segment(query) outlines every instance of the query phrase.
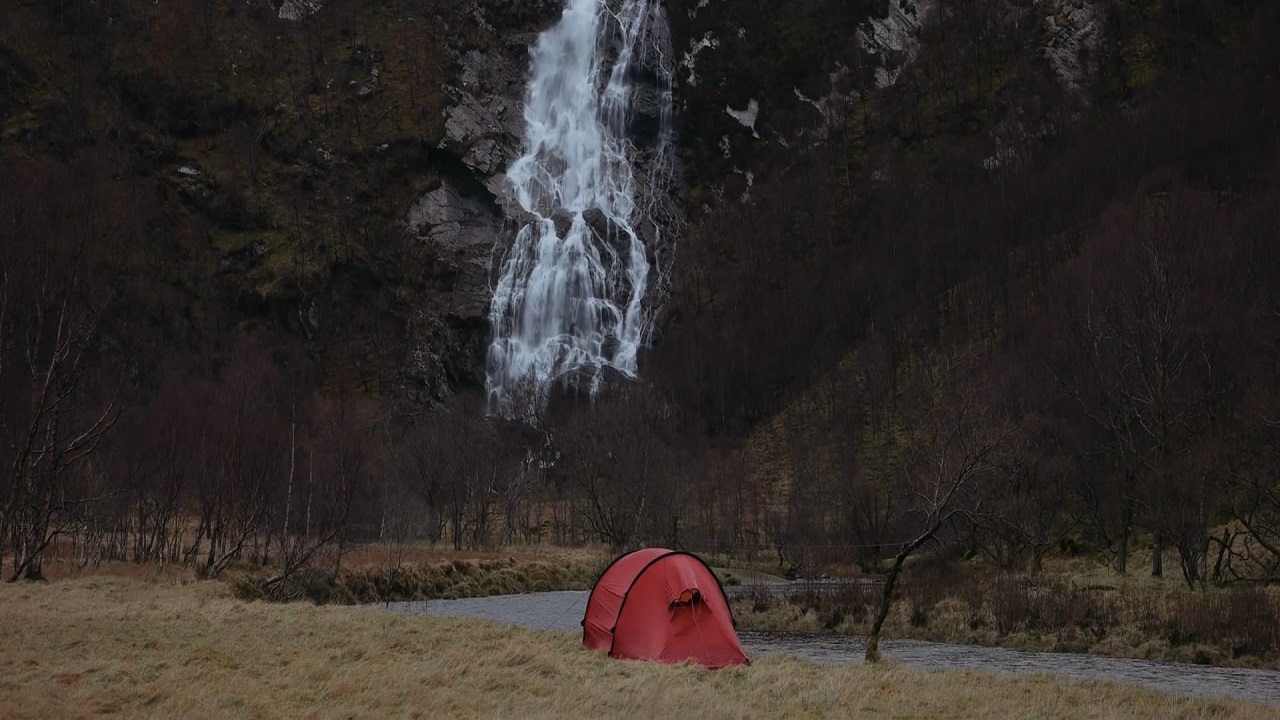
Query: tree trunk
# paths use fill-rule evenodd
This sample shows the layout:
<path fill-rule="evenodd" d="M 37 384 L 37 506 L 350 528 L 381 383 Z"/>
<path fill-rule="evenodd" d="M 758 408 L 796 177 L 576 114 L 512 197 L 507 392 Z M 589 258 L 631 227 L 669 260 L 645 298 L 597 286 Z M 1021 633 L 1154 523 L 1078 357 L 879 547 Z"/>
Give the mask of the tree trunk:
<path fill-rule="evenodd" d="M 868 636 L 865 655 L 866 662 L 876 662 L 880 661 L 879 640 L 882 627 L 887 617 L 892 601 L 892 596 L 898 577 L 907 558 L 934 535 L 941 526 L 940 521 L 930 526 L 925 532 L 904 547 L 895 557 L 893 565 L 886 576 L 882 591 L 879 607 Z"/>
<path fill-rule="evenodd" d="M 1123 574 L 1127 572 L 1127 563 L 1133 524 L 1133 516 L 1132 501 L 1126 498 L 1117 540 L 1118 547 L 1114 566 L 1117 571 Z"/>
<path fill-rule="evenodd" d="M 892 595 L 897 579 L 906 556 L 905 549 L 895 557 L 894 564 L 885 578 L 878 610 L 867 639 L 865 658 L 866 662 L 878 662 L 881 658 L 879 647 L 879 640 L 882 627 L 887 617 L 891 604 Z"/>
<path fill-rule="evenodd" d="M 1158 530 L 1154 533 L 1151 575 L 1153 577 L 1163 577 L 1163 546 L 1164 542 L 1163 533 Z"/>

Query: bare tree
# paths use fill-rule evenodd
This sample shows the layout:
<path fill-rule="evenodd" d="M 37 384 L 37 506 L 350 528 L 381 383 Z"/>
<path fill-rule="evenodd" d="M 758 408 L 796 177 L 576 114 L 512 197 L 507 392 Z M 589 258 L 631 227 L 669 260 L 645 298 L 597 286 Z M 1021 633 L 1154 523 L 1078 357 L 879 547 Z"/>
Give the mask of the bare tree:
<path fill-rule="evenodd" d="M 910 556 L 936 537 L 940 530 L 958 516 L 973 514 L 980 496 L 975 487 L 995 470 L 997 454 L 1008 442 L 1013 426 L 982 402 L 973 388 L 964 387 L 960 372 L 967 361 L 952 356 L 940 360 L 925 382 L 926 400 L 921 409 L 926 419 L 915 433 L 900 475 L 905 503 L 916 528 L 913 536 L 902 544 L 884 578 L 879 605 L 868 636 L 865 657 L 870 663 L 880 660 L 879 642 L 881 630 L 890 610 L 895 587 L 904 565 Z"/>
<path fill-rule="evenodd" d="M 359 490 L 366 486 L 372 433 L 369 414 L 356 399 L 340 395 L 317 398 L 307 413 L 306 463 L 301 467 L 292 461 L 287 475 L 283 514 L 275 534 L 278 572 L 266 581 L 265 586 L 273 598 L 282 599 L 292 596 L 289 581 L 297 572 L 309 566 L 322 554 L 341 556 L 353 502 Z M 291 432 L 290 455 L 294 458 L 299 449 L 296 431 Z"/>
<path fill-rule="evenodd" d="M 638 428 L 633 428 L 621 402 L 615 400 L 576 412 L 563 434 L 575 438 L 574 445 L 566 451 L 566 467 L 578 495 L 583 516 L 598 538 L 616 548 L 629 547 L 640 532 L 641 518 L 652 495 L 649 483 L 651 477 L 644 457 L 639 458 L 641 467 L 625 467 L 622 455 L 624 447 L 631 447 Z"/>
<path fill-rule="evenodd" d="M 1273 582 L 1280 579 L 1280 420 L 1270 420 L 1263 415 L 1250 426 L 1248 440 L 1238 452 L 1229 470 L 1229 490 L 1227 508 L 1228 515 L 1243 532 L 1237 533 L 1225 532 L 1221 541 L 1216 573 L 1220 579 L 1243 579 Z"/>
<path fill-rule="evenodd" d="M 134 562 L 175 562 L 180 560 L 180 542 L 183 519 L 181 502 L 194 457 L 192 428 L 197 421 L 190 407 L 189 378 L 172 377 L 162 387 L 160 394 L 147 405 L 129 412 L 123 419 L 128 425 L 119 429 L 131 441 L 115 443 L 115 453 L 120 459 L 115 471 L 118 477 L 128 478 L 129 503 L 125 510 L 127 517 L 122 519 L 125 531 L 133 535 L 127 543 L 131 548 L 130 555 Z"/>
<path fill-rule="evenodd" d="M 1173 198 L 1160 205 L 1115 208 L 1104 220 L 1102 228 L 1083 251 L 1083 273 L 1076 284 L 1082 296 L 1075 307 L 1074 349 L 1063 358 L 1071 366 L 1058 373 L 1064 389 L 1104 440 L 1102 472 L 1083 473 L 1081 489 L 1082 520 L 1117 571 L 1125 572 L 1133 534 L 1142 521 L 1153 533 L 1153 576 L 1162 574 L 1162 551 L 1174 495 L 1169 491 L 1175 475 L 1187 471 L 1186 458 L 1208 420 L 1204 397 L 1213 366 L 1205 338 L 1193 322 L 1192 312 L 1196 309 L 1197 247 L 1203 240 L 1180 214 L 1176 233 L 1167 204 L 1189 202 L 1184 198 Z"/>
<path fill-rule="evenodd" d="M 637 387 L 622 391 L 591 408 L 577 411 L 563 431 L 563 436 L 575 438 L 574 444 L 565 450 L 565 467 L 573 485 L 582 515 L 599 539 L 617 548 L 629 547 L 642 542 L 659 542 L 681 545 L 683 515 L 680 499 L 686 490 L 685 472 L 678 459 L 677 436 L 683 427 L 673 405 L 647 388 Z"/>
<path fill-rule="evenodd" d="M 448 522 L 444 496 L 443 446 L 434 437 L 435 426 L 424 423 L 408 430 L 397 446 L 397 465 L 403 475 L 406 486 L 422 504 L 422 513 L 420 521 L 421 531 L 428 542 L 435 543 L 443 538 Z"/>
<path fill-rule="evenodd" d="M 62 204 L 57 190 L 39 185 L 52 180 L 45 173 L 0 167 L 31 179 L 32 188 L 11 187 L 0 204 L 0 371 L 0 433 L 5 453 L 4 497 L 0 499 L 0 531 L 9 541 L 13 564 L 6 575 L 8 581 L 40 576 L 43 553 L 88 499 L 75 492 L 72 484 L 119 417 L 125 384 L 119 376 L 112 383 L 103 357 L 102 318 L 110 296 L 94 269 L 87 252 L 89 243 L 101 241 L 97 210 L 78 195 Z M 59 219 L 65 213 L 79 216 Z"/>
<path fill-rule="evenodd" d="M 426 503 L 428 515 L 427 536 L 438 539 L 447 527 L 450 540 L 455 549 L 490 545 L 491 515 L 511 477 L 519 474 L 519 463 L 503 452 L 495 436 L 495 429 L 484 416 L 481 404 L 470 396 L 457 396 L 445 407 L 438 410 L 421 426 L 409 432 L 401 461 L 407 470 L 411 489 Z"/>
<path fill-rule="evenodd" d="M 1002 382 L 1001 404 L 1019 419 L 1016 431 L 1008 438 L 1007 465 L 981 487 L 982 497 L 970 524 L 974 548 L 1000 567 L 1008 569 L 1019 568 L 1029 561 L 1033 572 L 1039 572 L 1045 552 L 1077 528 L 1068 511 L 1071 466 L 1060 405 L 1064 401 L 1027 358 L 1011 358 L 1009 362 L 988 366 L 988 372 L 1000 377 Z"/>
<path fill-rule="evenodd" d="M 260 338 L 247 337 L 236 343 L 223 376 L 200 390 L 210 399 L 200 438 L 198 460 L 194 466 L 199 524 L 191 555 L 203 551 L 204 559 L 196 568 L 202 576 L 215 577 L 236 560 L 247 559 L 265 562 L 269 548 L 266 537 L 274 493 L 278 492 L 288 455 L 288 424 L 282 413 L 284 383 L 277 368 L 265 351 Z"/>

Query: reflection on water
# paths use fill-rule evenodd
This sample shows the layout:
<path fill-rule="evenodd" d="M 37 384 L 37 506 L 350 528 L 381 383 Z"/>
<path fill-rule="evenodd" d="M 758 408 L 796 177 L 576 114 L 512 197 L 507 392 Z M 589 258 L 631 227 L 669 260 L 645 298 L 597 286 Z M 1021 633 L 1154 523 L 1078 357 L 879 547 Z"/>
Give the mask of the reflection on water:
<path fill-rule="evenodd" d="M 903 640 L 886 640 L 880 645 L 886 658 L 927 669 L 962 668 L 999 673 L 1049 672 L 1078 680 L 1104 680 L 1141 685 L 1168 693 L 1199 696 L 1226 696 L 1280 705 L 1280 671 L 1233 669 L 1061 653 L 1037 653 L 998 648 Z M 588 595 L 584 590 L 389 604 L 387 609 L 443 616 L 500 621 L 536 630 L 580 631 Z M 841 636 L 770 632 L 743 629 L 737 633 L 748 656 L 775 654 L 802 657 L 821 663 L 836 664 L 862 661 L 865 645 L 863 638 Z"/>

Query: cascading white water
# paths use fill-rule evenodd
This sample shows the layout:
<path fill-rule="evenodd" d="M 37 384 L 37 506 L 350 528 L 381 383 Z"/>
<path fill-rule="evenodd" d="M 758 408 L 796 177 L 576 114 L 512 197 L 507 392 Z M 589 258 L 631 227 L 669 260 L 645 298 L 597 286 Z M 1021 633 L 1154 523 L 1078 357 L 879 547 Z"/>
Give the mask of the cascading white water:
<path fill-rule="evenodd" d="M 502 263 L 489 313 L 494 336 L 488 351 L 486 383 L 491 410 L 507 417 L 541 413 L 554 382 L 575 372 L 586 372 L 593 392 L 599 387 L 601 370 L 611 367 L 626 376 L 635 376 L 638 348 L 645 342 L 648 322 L 642 308 L 651 267 L 639 231 L 643 210 L 637 212 L 636 185 L 632 164 L 635 148 L 626 135 L 632 111 L 633 64 L 646 49 L 641 46 L 653 23 L 663 21 L 656 0 L 569 0 L 559 23 L 541 34 L 532 53 L 531 76 L 526 93 L 524 153 L 507 170 L 507 189 L 524 212 L 523 224 Z M 658 83 L 665 83 L 658 142 L 670 148 L 670 75 L 659 71 Z"/>

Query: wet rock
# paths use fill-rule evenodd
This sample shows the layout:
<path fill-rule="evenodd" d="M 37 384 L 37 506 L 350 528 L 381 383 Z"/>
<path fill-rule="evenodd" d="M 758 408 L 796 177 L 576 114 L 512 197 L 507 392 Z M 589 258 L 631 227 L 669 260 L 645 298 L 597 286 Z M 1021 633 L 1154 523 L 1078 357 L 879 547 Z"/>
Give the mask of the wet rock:
<path fill-rule="evenodd" d="M 603 213 L 599 208 L 590 208 L 583 213 L 583 220 L 596 237 L 602 241 L 611 242 L 619 235 L 619 227 Z"/>
<path fill-rule="evenodd" d="M 936 0 L 890 0 L 888 14 L 882 18 L 871 18 L 857 33 L 857 41 L 878 65 L 875 71 L 876 86 L 883 88 L 894 84 L 903 68 L 914 60 L 919 50 L 918 34 L 925 19 L 935 11 Z"/>
<path fill-rule="evenodd" d="M 285 0 L 280 4 L 277 14 L 280 19 L 296 22 L 300 21 L 306 17 L 317 13 L 320 9 L 322 5 L 321 0 Z"/>
<path fill-rule="evenodd" d="M 614 368 L 606 366 L 582 368 L 562 375 L 547 391 L 545 417 L 556 417 L 572 411 L 576 407 L 585 407 L 619 388 L 627 387 L 633 385 L 636 379 Z"/>
<path fill-rule="evenodd" d="M 556 236 L 562 239 L 566 237 L 572 225 L 573 219 L 571 215 L 566 211 L 558 209 L 552 213 L 551 220 L 555 227 Z"/>
<path fill-rule="evenodd" d="M 628 137 L 636 147 L 649 148 L 670 140 L 671 117 L 673 100 L 670 82 L 670 70 L 660 66 L 649 65 L 641 67 L 636 73 L 627 131 Z M 645 56 L 642 61 L 650 59 Z"/>
<path fill-rule="evenodd" d="M 636 211 L 630 222 L 645 247 L 650 264 L 647 293 L 644 300 L 645 312 L 651 317 L 656 317 L 669 300 L 671 270 L 674 263 L 675 242 L 682 228 L 682 214 L 677 199 L 681 193 L 681 170 L 673 142 L 672 97 L 676 68 L 671 29 L 663 15 L 647 26 L 632 71 L 634 87 L 632 102 L 633 116 L 629 129 L 632 152 Z M 616 237 L 617 233 L 606 218 L 588 219 L 603 237 Z"/>
<path fill-rule="evenodd" d="M 479 199 L 462 195 L 451 184 L 444 182 L 438 188 L 423 195 L 409 209 L 406 222 L 411 231 L 436 250 L 441 261 L 449 268 L 452 281 L 445 300 L 449 313 L 463 319 L 487 319 L 489 307 L 489 285 L 488 270 L 490 254 L 502 231 L 504 219 L 495 207 Z"/>
<path fill-rule="evenodd" d="M 168 177 L 169 184 L 185 199 L 200 208 L 207 208 L 213 203 L 218 187 L 216 180 L 203 172 L 193 164 L 184 164 L 177 167 Z"/>
<path fill-rule="evenodd" d="M 268 252 L 266 244 L 260 241 L 255 241 L 247 244 L 242 247 L 226 253 L 220 260 L 220 267 L 224 270 L 238 270 L 242 271 L 257 266 Z"/>
<path fill-rule="evenodd" d="M 1055 0 L 1051 5 L 1051 13 L 1044 18 L 1044 57 L 1060 80 L 1068 88 L 1077 90 L 1098 70 L 1097 50 L 1104 37 L 1104 14 L 1096 8 L 1093 3 L 1082 0 Z"/>
<path fill-rule="evenodd" d="M 472 50 L 463 55 L 459 85 L 446 86 L 445 90 L 454 101 L 445 111 L 445 133 L 439 147 L 455 154 L 496 193 L 501 187 L 501 174 L 518 155 L 523 128 L 522 108 L 527 67 L 519 66 L 501 53 Z"/>
<path fill-rule="evenodd" d="M 357 99 L 364 100 L 371 98 L 379 86 L 380 80 L 380 71 L 375 67 L 371 72 L 370 79 L 358 86 L 355 92 Z"/>

